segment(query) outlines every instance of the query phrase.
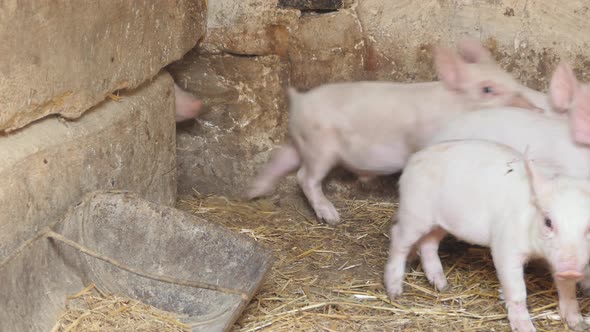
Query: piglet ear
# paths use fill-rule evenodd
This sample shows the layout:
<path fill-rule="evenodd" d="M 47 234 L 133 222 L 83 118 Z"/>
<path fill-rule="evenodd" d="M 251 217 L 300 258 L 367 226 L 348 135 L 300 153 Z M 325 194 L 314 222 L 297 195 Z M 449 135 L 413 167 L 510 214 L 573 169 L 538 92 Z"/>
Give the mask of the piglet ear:
<path fill-rule="evenodd" d="M 590 88 L 586 86 L 581 88 L 576 96 L 573 106 L 573 108 L 570 112 L 570 127 L 574 141 L 581 144 L 586 144 L 590 145 Z"/>
<path fill-rule="evenodd" d="M 474 63 L 493 62 L 492 56 L 488 49 L 485 48 L 480 41 L 472 37 L 464 37 L 458 41 L 457 45 L 459 53 L 464 60 L 468 63 Z"/>
<path fill-rule="evenodd" d="M 448 89 L 456 91 L 462 91 L 462 83 L 465 79 L 466 73 L 466 64 L 460 56 L 459 56 L 453 51 L 447 48 L 440 46 L 434 46 L 434 61 L 438 77 Z"/>
<path fill-rule="evenodd" d="M 534 202 L 539 209 L 543 210 L 542 206 L 546 206 L 546 202 L 548 201 L 550 193 L 550 180 L 538 171 L 533 164 L 533 162 L 529 159 L 528 146 L 524 153 L 523 159 L 525 168 L 528 176 L 531 191 Z"/>
<path fill-rule="evenodd" d="M 567 111 L 572 105 L 572 103 L 576 94 L 579 89 L 579 83 L 571 67 L 565 62 L 561 62 L 553 73 L 550 83 L 549 90 L 551 103 L 552 103 L 556 111 L 561 112 Z"/>

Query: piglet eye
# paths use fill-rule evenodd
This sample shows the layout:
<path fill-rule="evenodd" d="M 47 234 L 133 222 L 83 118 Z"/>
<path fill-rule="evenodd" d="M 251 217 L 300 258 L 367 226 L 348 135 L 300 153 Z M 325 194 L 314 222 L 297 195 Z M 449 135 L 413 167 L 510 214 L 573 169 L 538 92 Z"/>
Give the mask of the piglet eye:
<path fill-rule="evenodd" d="M 482 92 L 485 94 L 490 94 L 494 92 L 492 91 L 494 91 L 492 87 L 488 86 L 484 86 L 482 89 Z"/>
<path fill-rule="evenodd" d="M 545 218 L 544 223 L 545 221 L 545 226 L 549 228 L 552 228 L 552 223 L 551 219 L 547 218 Z"/>

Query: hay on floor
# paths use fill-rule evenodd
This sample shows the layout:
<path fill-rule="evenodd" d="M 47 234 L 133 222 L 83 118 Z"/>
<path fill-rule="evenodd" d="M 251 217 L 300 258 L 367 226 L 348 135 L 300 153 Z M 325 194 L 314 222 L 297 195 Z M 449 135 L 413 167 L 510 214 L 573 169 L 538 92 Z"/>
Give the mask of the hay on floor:
<path fill-rule="evenodd" d="M 403 297 L 392 302 L 388 300 L 382 282 L 383 270 L 387 257 L 389 227 L 396 207 L 395 203 L 358 200 L 333 200 L 344 222 L 336 227 L 319 224 L 305 205 L 282 202 L 277 205 L 265 199 L 249 203 L 233 201 L 217 196 L 196 195 L 195 199 L 180 200 L 177 207 L 246 235 L 272 249 L 277 259 L 271 272 L 260 290 L 235 325 L 234 330 L 243 332 L 260 331 L 472 331 L 510 331 L 504 306 L 499 296 L 500 288 L 488 249 L 473 246 L 451 239 L 444 240 L 439 251 L 451 288 L 439 293 L 428 282 L 417 261 L 411 264 L 405 279 Z M 529 309 L 538 331 L 568 330 L 557 313 L 557 295 L 551 277 L 542 266 L 527 268 L 526 277 Z M 589 298 L 580 297 L 580 306 L 583 314 L 588 314 Z"/>
<path fill-rule="evenodd" d="M 174 314 L 163 311 L 137 301 L 118 296 L 104 294 L 92 283 L 80 292 L 68 298 L 65 311 L 59 319 L 52 332 L 86 332 L 119 331 L 164 332 L 180 332 L 191 331 L 188 326 L 180 322 Z"/>

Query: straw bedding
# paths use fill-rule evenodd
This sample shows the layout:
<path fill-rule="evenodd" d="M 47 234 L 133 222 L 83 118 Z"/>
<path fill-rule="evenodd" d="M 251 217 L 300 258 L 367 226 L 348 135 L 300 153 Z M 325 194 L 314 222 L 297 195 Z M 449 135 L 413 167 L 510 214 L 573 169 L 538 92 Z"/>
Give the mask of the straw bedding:
<path fill-rule="evenodd" d="M 440 254 L 451 288 L 439 293 L 428 282 L 417 260 L 410 264 L 405 280 L 403 297 L 392 302 L 388 300 L 382 282 L 383 269 L 387 258 L 389 229 L 396 206 L 393 202 L 339 199 L 334 202 L 342 217 L 343 224 L 333 227 L 318 223 L 310 210 L 300 197 L 278 203 L 265 200 L 248 203 L 233 201 L 217 196 L 198 195 L 194 198 L 179 201 L 179 207 L 248 236 L 273 249 L 277 259 L 272 271 L 259 292 L 238 321 L 233 330 L 242 332 L 259 331 L 510 331 L 503 303 L 499 296 L 499 286 L 489 249 L 472 246 L 447 237 L 441 245 Z M 559 319 L 556 291 L 550 276 L 542 264 L 532 263 L 526 270 L 528 301 L 531 315 L 538 331 L 556 331 L 567 330 L 566 324 Z M 588 314 L 590 299 L 580 295 L 580 306 L 583 314 Z"/>
<path fill-rule="evenodd" d="M 499 291 L 499 285 L 488 249 L 469 245 L 449 238 L 442 242 L 440 254 L 451 288 L 439 293 L 427 281 L 417 260 L 411 263 L 405 280 L 403 297 L 392 302 L 388 300 L 382 282 L 382 275 L 387 256 L 389 226 L 396 207 L 395 203 L 361 200 L 334 200 L 343 220 L 341 225 L 333 227 L 318 223 L 310 210 L 300 197 L 278 202 L 263 200 L 248 203 L 230 200 L 223 197 L 196 194 L 194 198 L 179 200 L 178 207 L 250 237 L 273 250 L 276 258 L 275 264 L 260 290 L 232 329 L 241 332 L 266 331 L 510 331 Z M 53 331 L 183 331 L 185 327 L 171 315 L 130 300 L 110 295 L 102 295 L 94 289 L 86 289 L 75 297 L 82 305 L 70 305 Z M 542 265 L 532 264 L 526 271 L 529 309 L 539 331 L 568 330 L 558 316 L 556 291 L 549 275 Z M 580 296 L 580 304 L 583 315 L 589 311 L 590 299 Z"/>
<path fill-rule="evenodd" d="M 190 331 L 189 327 L 181 323 L 174 314 L 163 311 L 134 300 L 114 295 L 105 294 L 93 284 L 80 291 L 67 299 L 66 309 L 51 332 L 72 332 L 76 331 L 83 332 L 115 331 L 160 332 L 183 332 Z"/>

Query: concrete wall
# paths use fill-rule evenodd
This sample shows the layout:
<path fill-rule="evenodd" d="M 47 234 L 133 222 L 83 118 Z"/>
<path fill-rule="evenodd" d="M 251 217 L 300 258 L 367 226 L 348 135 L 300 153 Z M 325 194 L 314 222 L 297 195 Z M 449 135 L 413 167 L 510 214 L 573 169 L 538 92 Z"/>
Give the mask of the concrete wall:
<path fill-rule="evenodd" d="M 206 0 L 147 1 L 130 1 L 88 2 L 83 5 L 61 1 L 35 1 L 4 1 L 0 3 L 0 130 L 0 207 L 0 262 L 35 233 L 58 220 L 89 191 L 104 189 L 131 190 L 148 199 L 166 205 L 174 205 L 176 196 L 176 172 L 175 100 L 172 77 L 162 67 L 179 59 L 202 39 L 206 30 Z"/>
<path fill-rule="evenodd" d="M 191 194 L 194 187 L 197 191 L 238 194 L 241 189 L 245 187 L 250 179 L 248 174 L 252 174 L 254 166 L 265 161 L 261 151 L 268 151 L 278 140 L 273 140 L 285 132 L 287 121 L 286 104 L 282 87 L 285 80 L 288 76 L 287 65 L 277 55 L 259 56 L 253 58 L 234 56 L 225 54 L 200 56 L 197 52 L 191 52 L 185 59 L 168 68 L 180 85 L 188 87 L 192 91 L 197 90 L 200 98 L 205 98 L 209 112 L 199 117 L 197 126 L 190 122 L 177 129 L 178 193 Z"/>
<path fill-rule="evenodd" d="M 427 0 L 423 1 L 355 0 L 346 1 L 264 0 L 218 0 L 210 4 L 207 21 L 208 31 L 199 51 L 188 54 L 182 63 L 171 66 L 171 73 L 188 88 L 204 98 L 208 107 L 199 121 L 182 127 L 178 134 L 179 193 L 190 194 L 194 188 L 201 192 L 239 196 L 256 172 L 268 158 L 270 149 L 282 141 L 286 132 L 287 104 L 283 87 L 289 84 L 304 90 L 327 82 L 361 80 L 391 80 L 405 82 L 426 81 L 436 79 L 432 64 L 431 46 L 437 43 L 451 45 L 462 35 L 476 36 L 489 47 L 501 65 L 529 87 L 546 90 L 548 78 L 560 59 L 571 61 L 580 79 L 589 80 L 590 51 L 587 47 L 589 40 L 589 6 L 583 1 L 554 2 L 549 0 L 531 1 L 504 0 L 460 1 Z M 345 194 L 351 193 L 392 194 L 393 182 L 389 179 L 368 190 L 340 173 L 337 181 L 328 181 L 327 190 Z M 297 188 L 291 178 L 284 182 L 283 190 Z M 312 3 L 325 5 L 321 10 L 309 10 Z M 258 75 L 253 80 L 250 74 L 255 66 Z"/>
<path fill-rule="evenodd" d="M 368 40 L 368 46 L 375 54 L 375 77 L 383 78 L 400 77 L 396 72 L 407 72 L 410 76 L 423 77 L 424 67 L 417 64 L 422 49 L 427 49 L 435 42 L 451 43 L 460 36 L 468 34 L 479 38 L 492 49 L 496 57 L 506 69 L 513 73 L 524 83 L 535 89 L 546 89 L 547 79 L 559 59 L 566 59 L 572 63 L 581 79 L 587 79 L 590 52 L 587 48 L 590 37 L 586 32 L 590 27 L 590 22 L 586 19 L 590 13 L 588 2 L 579 0 L 555 2 L 550 0 L 528 1 L 506 0 L 488 0 L 484 1 L 462 0 L 446 1 L 428 0 L 419 2 L 406 0 L 402 1 L 361 0 L 356 9 L 358 19 L 364 27 Z"/>
<path fill-rule="evenodd" d="M 107 101 L 86 112 L 78 121 L 70 122 L 54 117 L 43 119 L 21 130 L 0 139 L 0 147 L 3 157 L 0 161 L 0 252 L 0 262 L 13 250 L 43 228 L 59 220 L 68 209 L 79 201 L 86 192 L 102 189 L 120 189 L 134 191 L 151 200 L 166 205 L 173 205 L 176 193 L 174 111 L 174 92 L 170 75 L 164 71 L 154 81 L 146 83 L 132 93 L 123 93 L 120 101 Z"/>
<path fill-rule="evenodd" d="M 86 110 L 95 105 L 115 90 L 134 88 L 156 75 L 162 67 L 180 58 L 195 45 L 205 32 L 206 5 L 204 0 L 187 0 L 167 1 L 145 0 L 132 1 L 116 0 L 106 2 L 98 1 L 89 1 L 82 4 L 66 0 L 50 1 L 11 1 L 0 1 L 0 101 L 0 132 L 14 130 L 49 114 L 59 114 L 68 118 L 77 118 Z"/>

